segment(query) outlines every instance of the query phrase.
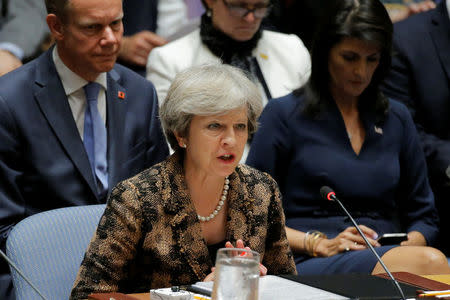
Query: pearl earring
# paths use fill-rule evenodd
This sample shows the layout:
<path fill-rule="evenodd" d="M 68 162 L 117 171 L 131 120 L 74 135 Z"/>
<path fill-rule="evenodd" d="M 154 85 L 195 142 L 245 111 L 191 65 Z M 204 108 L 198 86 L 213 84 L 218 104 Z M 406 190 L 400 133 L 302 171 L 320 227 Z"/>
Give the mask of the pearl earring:
<path fill-rule="evenodd" d="M 206 14 L 207 17 L 211 17 L 212 16 L 212 12 L 211 9 L 207 9 Z"/>
<path fill-rule="evenodd" d="M 187 146 L 184 142 L 181 146 L 183 148 L 187 148 Z"/>

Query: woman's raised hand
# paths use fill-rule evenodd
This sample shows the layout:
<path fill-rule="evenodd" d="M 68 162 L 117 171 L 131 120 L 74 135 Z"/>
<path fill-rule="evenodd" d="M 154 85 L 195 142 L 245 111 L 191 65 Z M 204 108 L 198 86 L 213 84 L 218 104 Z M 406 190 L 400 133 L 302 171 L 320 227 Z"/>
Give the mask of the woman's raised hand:
<path fill-rule="evenodd" d="M 232 246 L 234 245 L 230 242 L 228 240 L 225 245 L 226 248 L 240 248 L 248 250 L 252 250 L 248 247 L 245 247 L 244 242 L 240 239 L 239 238 L 236 242 L 236 246 Z M 267 275 L 267 269 L 261 262 L 259 265 L 260 272 L 260 276 L 264 276 Z"/>
<path fill-rule="evenodd" d="M 235 247 L 231 242 L 227 241 L 225 245 L 226 248 L 239 248 L 249 250 L 251 250 L 250 247 L 245 247 L 244 242 L 240 239 L 239 238 L 236 242 L 236 243 Z M 203 280 L 204 281 L 214 281 L 215 266 L 211 269 L 211 273 L 206 276 Z M 267 273 L 267 268 L 263 265 L 261 263 L 259 264 L 260 276 L 265 276 Z"/>

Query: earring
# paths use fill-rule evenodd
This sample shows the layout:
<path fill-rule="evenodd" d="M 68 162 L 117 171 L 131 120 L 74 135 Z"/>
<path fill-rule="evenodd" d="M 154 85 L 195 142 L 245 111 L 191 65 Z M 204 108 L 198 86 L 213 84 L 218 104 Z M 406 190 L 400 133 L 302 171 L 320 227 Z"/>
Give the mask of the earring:
<path fill-rule="evenodd" d="M 212 15 L 212 13 L 211 9 L 208 8 L 206 11 L 206 15 L 207 17 L 211 17 Z"/>
<path fill-rule="evenodd" d="M 187 146 L 184 142 L 181 146 L 183 148 L 187 148 Z"/>

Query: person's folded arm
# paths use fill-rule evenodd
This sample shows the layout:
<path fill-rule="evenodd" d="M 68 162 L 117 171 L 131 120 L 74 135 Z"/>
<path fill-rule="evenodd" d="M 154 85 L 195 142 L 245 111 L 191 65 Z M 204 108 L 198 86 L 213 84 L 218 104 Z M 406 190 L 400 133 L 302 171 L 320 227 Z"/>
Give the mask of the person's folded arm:
<path fill-rule="evenodd" d="M 317 238 L 312 238 L 312 236 L 304 232 L 287 227 L 286 228 L 287 236 L 292 250 L 296 253 L 302 253 L 316 257 L 329 257 L 345 251 L 363 250 L 367 248 L 364 240 L 355 227 L 349 227 L 339 233 L 336 237 L 328 238 L 325 236 L 318 236 Z M 380 246 L 376 239 L 378 235 L 374 230 L 364 225 L 359 225 L 361 230 L 373 247 L 377 247 Z"/>
<path fill-rule="evenodd" d="M 1 76 L 21 66 L 23 64 L 22 63 L 14 54 L 7 50 L 1 48 L 1 44 L 0 46 L 0 76 Z"/>
<path fill-rule="evenodd" d="M 148 57 L 153 48 L 166 44 L 168 42 L 166 40 L 154 33 L 146 30 L 144 30 L 134 34 L 130 36 L 124 36 L 122 40 L 121 51 L 120 49 L 119 58 L 122 60 L 129 63 L 140 66 L 146 66 Z"/>
<path fill-rule="evenodd" d="M 46 36 L 49 32 L 46 20 L 47 13 L 45 5 L 45 1 L 23 0 L 14 0 L 9 2 L 8 11 L 9 17 L 7 22 L 2 27 L 0 31 L 0 41 L 13 44 L 22 49 L 24 58 L 30 57 L 37 52 Z"/>

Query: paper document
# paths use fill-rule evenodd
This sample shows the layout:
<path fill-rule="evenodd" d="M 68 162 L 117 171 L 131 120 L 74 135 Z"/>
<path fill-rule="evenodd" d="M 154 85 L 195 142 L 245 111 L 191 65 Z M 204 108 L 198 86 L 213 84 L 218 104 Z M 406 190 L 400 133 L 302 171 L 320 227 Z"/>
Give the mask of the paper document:
<path fill-rule="evenodd" d="M 343 296 L 319 289 L 287 279 L 271 275 L 267 275 L 259 278 L 259 300 L 287 299 L 294 300 L 308 300 L 312 299 L 317 300 L 337 300 L 350 299 Z M 213 286 L 213 282 L 199 282 L 194 284 L 212 290 Z"/>

